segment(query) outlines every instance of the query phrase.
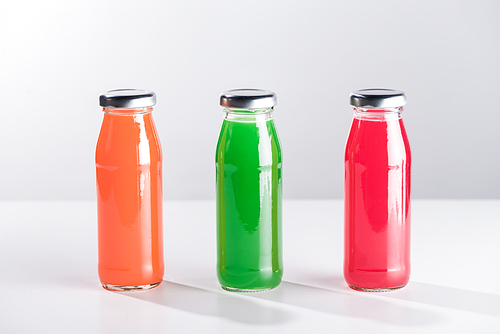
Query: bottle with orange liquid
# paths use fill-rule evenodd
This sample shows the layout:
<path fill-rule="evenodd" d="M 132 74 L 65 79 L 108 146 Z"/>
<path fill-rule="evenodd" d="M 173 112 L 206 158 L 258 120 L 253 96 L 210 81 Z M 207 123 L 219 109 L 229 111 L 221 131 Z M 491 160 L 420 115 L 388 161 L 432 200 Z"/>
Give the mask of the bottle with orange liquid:
<path fill-rule="evenodd" d="M 100 104 L 103 108 L 104 116 L 96 149 L 96 177 L 97 185 L 99 276 L 102 286 L 106 289 L 116 291 L 139 291 L 156 287 L 162 282 L 164 271 L 162 221 L 162 153 L 159 139 L 152 116 L 152 111 L 156 101 L 156 95 L 150 91 L 130 89 L 121 89 L 107 92 L 100 96 Z"/>
<path fill-rule="evenodd" d="M 411 151 L 402 118 L 402 113 L 406 98 L 403 92 L 389 89 L 366 89 L 357 91 L 351 94 L 351 103 L 354 107 L 354 116 L 345 151 L 345 226 L 344 277 L 349 286 L 355 290 L 380 292 L 401 288 L 407 284 L 410 274 L 410 187 Z"/>

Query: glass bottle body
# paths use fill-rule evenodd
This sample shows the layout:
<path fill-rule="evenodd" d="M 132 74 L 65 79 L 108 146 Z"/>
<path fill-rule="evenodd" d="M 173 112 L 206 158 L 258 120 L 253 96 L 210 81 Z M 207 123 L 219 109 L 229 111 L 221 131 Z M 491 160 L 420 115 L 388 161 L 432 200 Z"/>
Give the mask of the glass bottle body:
<path fill-rule="evenodd" d="M 104 288 L 118 291 L 145 290 L 156 286 L 162 282 L 164 272 L 162 218 L 162 155 L 161 146 L 152 116 L 152 107 L 147 108 L 121 109 L 104 109 L 104 117 L 96 149 L 96 176 L 97 184 L 99 276 Z"/>
<path fill-rule="evenodd" d="M 402 108 L 378 109 L 355 108 L 354 117 L 346 145 L 345 154 L 345 204 L 344 277 L 349 286 L 354 289 L 366 291 L 386 291 L 403 287 L 407 284 L 410 274 L 410 199 L 411 155 L 409 143 L 401 115 Z"/>
<path fill-rule="evenodd" d="M 272 289 L 280 284 L 283 272 L 282 255 L 282 233 L 281 229 L 282 211 L 282 180 L 281 171 L 282 165 L 280 144 L 270 109 L 260 111 L 244 110 L 233 111 L 226 108 L 226 116 L 223 122 L 216 153 L 217 217 L 218 279 L 223 289 L 235 291 L 259 291 Z"/>

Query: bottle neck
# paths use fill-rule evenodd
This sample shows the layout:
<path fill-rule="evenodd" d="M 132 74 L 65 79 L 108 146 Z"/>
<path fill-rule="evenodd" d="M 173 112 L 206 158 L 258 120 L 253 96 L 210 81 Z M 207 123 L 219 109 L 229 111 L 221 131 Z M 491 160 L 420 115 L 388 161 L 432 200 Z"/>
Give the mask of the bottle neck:
<path fill-rule="evenodd" d="M 402 118 L 403 107 L 389 108 L 370 108 L 354 107 L 354 118 L 365 120 L 379 121 L 396 120 Z"/>
<path fill-rule="evenodd" d="M 106 114 L 122 116 L 129 116 L 142 115 L 150 113 L 153 111 L 153 107 L 135 108 L 111 108 L 107 107 L 109 108 L 103 108 L 103 112 Z"/>
<path fill-rule="evenodd" d="M 266 109 L 234 109 L 224 108 L 223 111 L 225 115 L 224 118 L 225 120 L 237 122 L 253 122 L 266 121 L 272 118 L 272 113 L 274 109 L 273 107 Z"/>

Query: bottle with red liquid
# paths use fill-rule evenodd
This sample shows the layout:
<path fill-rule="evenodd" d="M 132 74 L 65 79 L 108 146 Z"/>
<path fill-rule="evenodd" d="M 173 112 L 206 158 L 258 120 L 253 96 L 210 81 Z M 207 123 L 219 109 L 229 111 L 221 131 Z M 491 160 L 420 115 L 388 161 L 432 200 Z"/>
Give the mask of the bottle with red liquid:
<path fill-rule="evenodd" d="M 152 116 L 152 107 L 156 102 L 156 95 L 150 91 L 130 89 L 122 89 L 107 92 L 100 96 L 100 104 L 103 108 L 104 115 L 95 154 L 97 191 L 98 225 L 98 255 L 99 259 L 98 270 L 101 283 L 105 289 L 117 291 L 135 291 L 146 290 L 157 286 L 162 282 L 164 271 L 162 221 L 162 153 L 159 139 Z"/>
<path fill-rule="evenodd" d="M 411 152 L 401 113 L 407 100 L 403 92 L 389 89 L 363 89 L 352 93 L 350 99 L 351 104 L 354 108 L 354 116 L 345 150 L 345 190 L 344 207 L 345 224 L 344 247 L 344 276 L 348 285 L 354 290 L 380 292 L 402 288 L 408 283 L 410 274 L 410 186 Z"/>

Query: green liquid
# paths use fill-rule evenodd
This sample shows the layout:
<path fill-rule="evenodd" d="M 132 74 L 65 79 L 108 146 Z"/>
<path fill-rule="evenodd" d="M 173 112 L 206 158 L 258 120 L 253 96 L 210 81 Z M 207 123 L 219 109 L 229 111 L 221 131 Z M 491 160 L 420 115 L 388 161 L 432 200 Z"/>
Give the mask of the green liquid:
<path fill-rule="evenodd" d="M 224 120 L 217 147 L 216 164 L 217 194 L 218 268 L 218 279 L 223 288 L 231 290 L 250 291 L 272 289 L 280 284 L 283 272 L 282 255 L 281 221 L 282 203 L 281 153 L 278 136 L 272 119 L 265 120 L 263 115 L 256 115 L 253 121 L 240 121 Z"/>

